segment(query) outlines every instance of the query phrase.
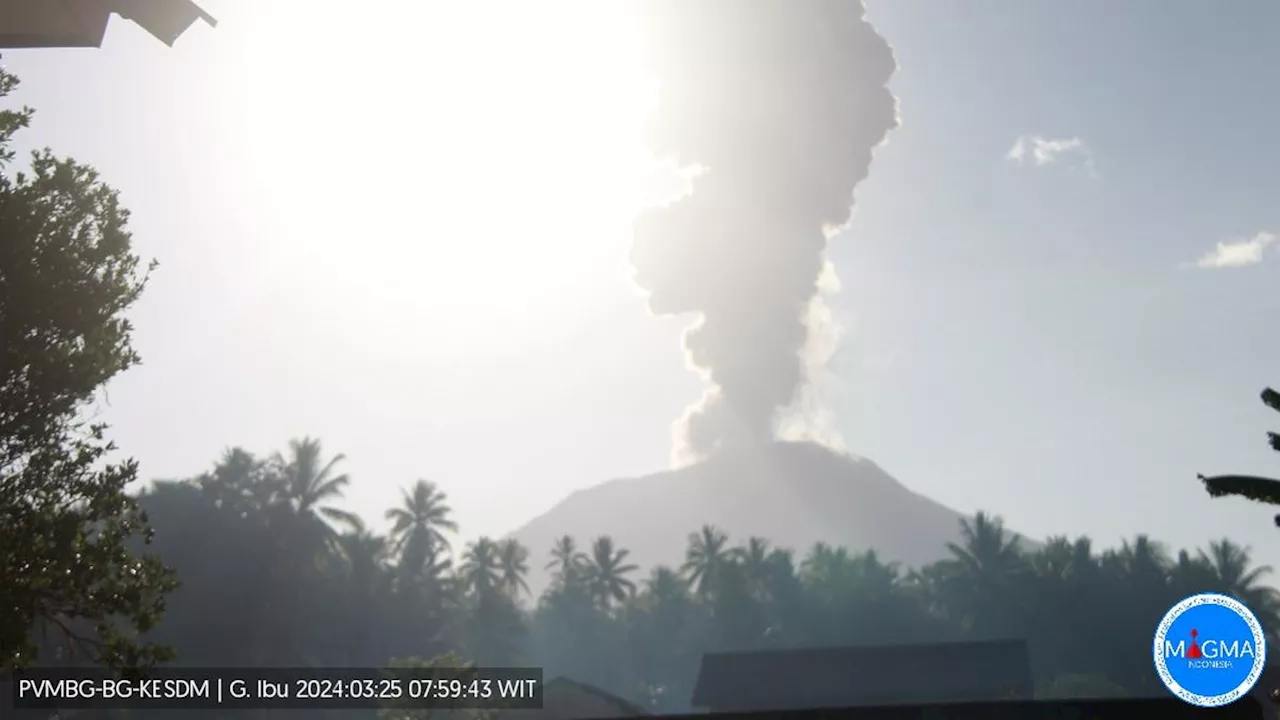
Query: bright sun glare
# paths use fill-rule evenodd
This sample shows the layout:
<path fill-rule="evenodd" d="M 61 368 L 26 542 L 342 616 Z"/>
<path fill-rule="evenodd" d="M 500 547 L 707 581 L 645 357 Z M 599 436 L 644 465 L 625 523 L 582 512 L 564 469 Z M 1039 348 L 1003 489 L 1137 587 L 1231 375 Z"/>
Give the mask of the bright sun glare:
<path fill-rule="evenodd" d="M 310 0 L 274 0 L 243 5 L 236 32 L 242 37 L 226 90 L 256 187 L 276 229 L 263 248 L 284 268 L 308 279 L 298 285 L 376 305 L 429 314 L 430 323 L 463 323 L 507 332 L 514 325 L 533 332 L 538 318 L 587 302 L 601 288 L 625 282 L 630 219 L 639 207 L 659 201 L 670 181 L 648 160 L 641 129 L 656 96 L 640 52 L 631 4 L 623 0 L 464 2 L 434 0 L 339 3 Z"/>

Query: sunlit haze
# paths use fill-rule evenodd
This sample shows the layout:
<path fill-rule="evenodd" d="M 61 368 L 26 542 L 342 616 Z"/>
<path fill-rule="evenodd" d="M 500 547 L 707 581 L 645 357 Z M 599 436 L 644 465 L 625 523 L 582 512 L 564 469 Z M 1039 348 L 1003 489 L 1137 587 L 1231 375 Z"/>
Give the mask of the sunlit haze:
<path fill-rule="evenodd" d="M 229 445 L 269 454 L 296 437 L 317 436 L 353 478 L 342 504 L 378 525 L 403 488 L 424 477 L 447 493 L 464 539 L 513 532 L 579 490 L 668 468 L 674 424 L 705 389 L 680 343 L 691 316 L 652 313 L 631 261 L 641 209 L 671 200 L 682 186 L 648 151 L 645 120 L 658 111 L 659 88 L 630 2 L 198 0 L 220 22 L 196 25 L 168 49 L 134 24 L 114 18 L 101 50 L 7 51 L 3 63 L 24 82 L 13 99 L 38 111 L 18 150 L 45 145 L 97 167 L 130 210 L 137 251 L 161 262 L 132 317 L 143 364 L 113 381 L 100 405 L 114 442 L 139 461 L 143 479 L 191 477 L 208 469 Z M 1270 511 L 1243 501 L 1208 499 L 1196 473 L 1275 473 L 1264 431 L 1279 429 L 1257 393 L 1277 383 L 1277 173 L 1275 72 L 1274 3 L 1229 3 L 1209 14 L 1202 3 L 1019 0 L 867 0 L 869 18 L 898 61 L 889 83 L 902 121 L 891 130 L 888 116 L 850 142 L 854 157 L 885 137 L 856 187 L 856 213 L 824 252 L 841 279 L 829 309 L 845 340 L 832 354 L 822 398 L 846 444 L 912 490 L 966 514 L 986 509 L 1027 535 L 1084 534 L 1109 547 L 1141 531 L 1184 548 L 1226 535 L 1254 548 L 1256 561 L 1279 563 Z M 778 288 L 737 272 L 718 275 L 660 259 L 651 264 L 694 284 L 709 278 L 751 300 Z M 739 352 L 729 356 L 768 366 L 770 358 Z M 758 326 L 737 324 L 735 342 Z"/>
<path fill-rule="evenodd" d="M 485 354 L 547 331 L 550 317 L 598 300 L 602 287 L 616 286 L 625 268 L 630 219 L 640 204 L 661 199 L 661 174 L 648 160 L 641 132 L 656 92 L 646 75 L 628 3 L 571 1 L 547 3 L 383 3 L 378 11 L 353 13 L 348 5 L 300 1 L 263 3 L 241 18 L 235 60 L 218 69 L 225 138 L 243 155 L 241 168 L 279 219 L 270 248 L 282 265 L 300 274 L 287 289 L 355 321 L 376 314 L 427 344 L 456 343 L 470 353 Z"/>

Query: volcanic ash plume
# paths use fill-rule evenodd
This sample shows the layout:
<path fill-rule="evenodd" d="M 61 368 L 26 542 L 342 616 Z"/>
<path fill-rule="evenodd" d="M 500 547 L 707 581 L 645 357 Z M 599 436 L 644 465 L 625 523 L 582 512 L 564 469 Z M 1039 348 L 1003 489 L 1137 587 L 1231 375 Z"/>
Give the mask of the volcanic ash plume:
<path fill-rule="evenodd" d="M 710 378 L 714 388 L 687 412 L 679 429 L 684 455 L 701 458 L 722 447 L 772 440 L 780 412 L 792 406 L 809 372 L 802 357 L 812 332 L 805 319 L 812 316 L 828 237 L 850 220 L 855 186 L 868 175 L 873 150 L 896 124 L 896 102 L 886 85 L 895 68 L 892 50 L 865 19 L 861 0 L 646 0 L 641 5 L 651 64 L 662 93 L 648 133 L 652 151 L 698 171 L 690 195 L 636 218 L 633 258 L 637 282 L 649 293 L 651 310 L 658 314 L 698 313 L 702 319 L 684 335 L 690 361 Z"/>

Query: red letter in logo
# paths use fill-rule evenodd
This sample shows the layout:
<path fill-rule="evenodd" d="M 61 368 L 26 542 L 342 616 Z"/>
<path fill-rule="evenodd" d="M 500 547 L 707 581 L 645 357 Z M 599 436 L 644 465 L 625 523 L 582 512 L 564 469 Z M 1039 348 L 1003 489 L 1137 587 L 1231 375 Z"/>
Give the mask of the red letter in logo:
<path fill-rule="evenodd" d="M 1201 659 L 1203 656 L 1199 645 L 1196 640 L 1198 633 L 1197 629 L 1192 629 L 1190 633 L 1192 638 L 1192 641 L 1186 653 L 1186 659 Z"/>

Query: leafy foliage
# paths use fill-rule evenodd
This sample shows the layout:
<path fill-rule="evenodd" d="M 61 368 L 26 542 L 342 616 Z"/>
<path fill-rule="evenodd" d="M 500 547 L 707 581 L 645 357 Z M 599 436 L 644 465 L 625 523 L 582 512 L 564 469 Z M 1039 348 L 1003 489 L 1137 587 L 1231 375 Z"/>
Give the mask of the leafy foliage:
<path fill-rule="evenodd" d="M 983 513 L 964 521 L 945 559 L 923 568 L 903 568 L 870 550 L 859 552 L 819 543 L 799 556 L 760 537 L 735 540 L 712 526 L 692 533 L 683 566 L 652 568 L 646 579 L 615 540 L 606 536 L 582 544 L 566 536 L 534 555 L 554 580 L 539 598 L 528 597 L 526 579 L 532 552 L 513 541 L 478 538 L 459 548 L 456 558 L 446 548 L 458 545 L 447 496 L 436 487 L 406 492 L 406 505 L 431 508 L 430 512 L 391 513 L 390 540 L 362 526 L 323 518 L 334 540 L 297 522 L 299 489 L 275 477 L 289 472 L 244 450 L 229 450 L 208 474 L 186 481 L 157 483 L 140 498 L 156 522 L 158 550 L 185 580 L 155 635 L 176 647 L 184 664 L 230 666 L 255 664 L 377 666 L 394 657 L 466 658 L 480 666 L 541 665 L 549 678 L 563 675 L 604 689 L 656 711 L 687 710 L 701 655 L 707 651 L 1025 637 L 1044 694 L 1133 694 L 1159 691 L 1149 657 L 1150 630 L 1169 606 L 1191 593 L 1212 590 L 1237 596 L 1256 611 L 1272 634 L 1280 624 L 1280 595 L 1265 583 L 1270 568 L 1253 564 L 1247 549 L 1222 539 L 1201 550 L 1172 553 L 1148 536 L 1136 536 L 1114 549 L 1098 551 L 1087 538 L 1051 538 L 1033 549 L 1005 529 L 999 518 Z M 428 541 L 429 562 L 416 563 L 414 541 L 393 542 L 415 531 Z"/>
<path fill-rule="evenodd" d="M 1212 497 L 1239 496 L 1251 500 L 1268 504 L 1280 504 L 1280 480 L 1251 476 L 1228 475 L 1224 476 L 1207 477 L 1199 476 L 1205 484 L 1207 490 Z"/>
<path fill-rule="evenodd" d="M 146 518 L 124 488 L 137 477 L 133 460 L 106 461 L 115 447 L 105 439 L 106 426 L 84 419 L 98 390 L 110 379 L 139 361 L 130 343 L 131 326 L 123 313 L 139 298 L 147 278 L 131 248 L 127 211 L 92 168 L 43 150 L 33 153 L 27 171 L 11 171 L 13 135 L 30 124 L 31 109 L 0 111 L 0 337 L 5 338 L 0 354 L 0 669 L 33 663 L 41 648 L 87 653 L 94 661 L 118 668 L 138 668 L 167 658 L 165 648 L 137 641 L 135 635 L 152 627 L 164 609 L 164 595 L 175 583 L 156 557 L 132 553 L 131 538 L 149 537 Z M 0 98 L 16 89 L 17 79 L 0 69 Z"/>
<path fill-rule="evenodd" d="M 1231 475 L 1208 477 L 1199 474 L 1199 478 L 1204 484 L 1211 497 L 1239 496 L 1257 502 L 1272 505 L 1280 505 L 1280 480 L 1253 476 Z M 1262 403 L 1280 413 L 1280 394 L 1268 386 L 1261 394 Z M 1280 434 L 1267 432 L 1269 444 L 1275 451 L 1280 452 Z M 1277 526 L 1280 526 L 1280 513 L 1274 519 Z"/>
<path fill-rule="evenodd" d="M 411 702 L 388 701 L 385 707 L 379 710 L 377 714 L 378 720 L 488 720 L 496 714 L 488 708 L 438 709 L 414 708 Z M 428 660 L 417 657 L 391 659 L 387 666 L 394 669 L 424 670 L 428 671 L 440 669 L 466 669 L 475 667 L 475 663 L 467 662 L 454 651 Z"/>
<path fill-rule="evenodd" d="M 0 671 L 51 658 L 40 651 L 86 647 L 93 662 L 133 670 L 179 655 L 185 664 L 212 666 L 375 666 L 449 668 L 529 664 L 613 691 L 655 711 L 685 711 L 702 653 L 719 650 L 1013 637 L 1027 637 L 1043 694 L 1119 695 L 1150 692 L 1155 683 L 1148 654 L 1151 626 L 1172 603 L 1193 592 L 1221 591 L 1247 602 L 1273 637 L 1280 626 L 1280 593 L 1262 582 L 1271 568 L 1253 565 L 1248 550 L 1225 540 L 1172 556 L 1160 543 L 1142 535 L 1098 553 L 1088 538 L 1055 538 L 1031 549 L 986 513 L 965 520 L 941 562 L 906 569 L 876 554 L 817 543 L 802 556 L 755 536 L 741 545 L 709 524 L 692 533 L 680 568 L 656 567 L 639 583 L 627 549 L 605 534 L 582 545 L 567 535 L 547 549 L 554 581 L 540 597 L 529 599 L 530 550 L 513 540 L 475 539 L 454 556 L 452 536 L 458 532 L 444 491 L 419 479 L 385 515 L 391 526 L 385 538 L 338 504 L 353 482 L 315 438 L 302 438 L 264 459 L 239 447 L 228 450 L 209 472 L 188 480 L 157 483 L 136 498 L 124 491 L 138 474 L 133 460 L 111 461 L 105 426 L 84 419 L 99 388 L 138 361 L 125 313 L 144 291 L 147 273 L 131 250 L 127 212 L 93 169 L 43 150 L 33 154 L 27 171 L 10 172 L 12 136 L 30 124 L 31 110 L 0 110 L 0 414 Z M 1280 481 L 1246 476 L 1201 477 L 1209 492 L 1280 505 Z M 377 713 L 382 720 L 488 720 L 490 713 L 387 707 Z M 16 79 L 0 70 L 0 99 L 16 88 Z M 1266 389 L 1263 403 L 1280 412 L 1280 393 Z M 150 520 L 155 521 L 156 555 L 141 552 L 152 537 Z M 161 558 L 182 574 L 180 589 Z M 1280 434 L 1268 433 L 1270 445 L 1280 452 Z"/>

